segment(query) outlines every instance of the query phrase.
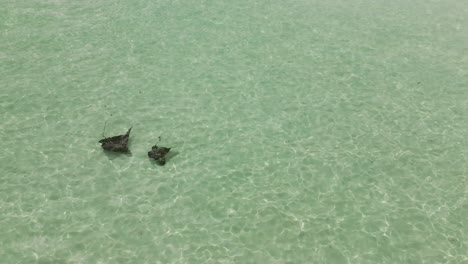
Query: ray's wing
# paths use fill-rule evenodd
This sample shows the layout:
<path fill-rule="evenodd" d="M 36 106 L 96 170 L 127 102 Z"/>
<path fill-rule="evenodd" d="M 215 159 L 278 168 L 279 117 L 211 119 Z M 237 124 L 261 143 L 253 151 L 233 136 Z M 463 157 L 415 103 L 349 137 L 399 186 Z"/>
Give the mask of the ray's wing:
<path fill-rule="evenodd" d="M 132 129 L 132 127 L 130 127 L 124 136 L 130 137 L 129 136 Z"/>
<path fill-rule="evenodd" d="M 100 140 L 99 143 L 104 143 L 111 142 L 117 144 L 128 144 L 128 141 L 129 137 L 132 127 L 126 132 L 126 134 L 125 135 L 121 135 L 105 138 Z"/>
<path fill-rule="evenodd" d="M 125 135 L 122 135 L 120 139 L 119 138 L 119 143 L 126 146 L 127 144 L 128 146 L 128 144 L 130 133 L 132 129 L 132 127 L 130 127 L 128 131 L 127 131 Z"/>
<path fill-rule="evenodd" d="M 117 135 L 119 136 L 115 136 L 106 138 L 100 140 L 99 143 L 105 143 L 109 142 L 116 143 L 123 141 L 121 140 L 126 136 L 124 135 Z"/>

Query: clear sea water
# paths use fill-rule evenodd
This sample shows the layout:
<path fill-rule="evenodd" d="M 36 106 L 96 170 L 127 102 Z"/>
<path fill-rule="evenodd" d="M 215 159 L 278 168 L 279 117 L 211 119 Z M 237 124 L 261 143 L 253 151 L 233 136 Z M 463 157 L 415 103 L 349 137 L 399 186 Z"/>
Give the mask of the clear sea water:
<path fill-rule="evenodd" d="M 271 264 L 322 263 L 468 263 L 468 1 L 451 0 L 362 0 L 298 1 L 234 0 L 135 0 L 27 1 L 1 0 L 0 8 L 0 263 L 266 263 Z M 106 136 L 122 134 L 132 125 L 131 155 L 104 154 L 98 143 L 107 120 Z M 165 167 L 149 162 L 147 152 L 157 141 L 162 136 L 160 145 L 174 147 Z"/>

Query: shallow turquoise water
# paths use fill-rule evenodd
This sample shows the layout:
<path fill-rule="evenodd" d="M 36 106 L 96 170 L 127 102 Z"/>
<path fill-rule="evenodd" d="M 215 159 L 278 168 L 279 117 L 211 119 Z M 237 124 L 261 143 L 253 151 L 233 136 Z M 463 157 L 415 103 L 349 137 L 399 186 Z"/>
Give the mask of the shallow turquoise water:
<path fill-rule="evenodd" d="M 2 137 L 0 159 L 0 255 L 3 263 L 468 263 L 468 165 L 468 150 L 468 1 L 372 1 L 368 0 L 338 1 L 206 1 L 200 0 L 178 1 L 20 1 L 3 0 L 0 11 L 0 133 Z M 122 134 L 132 125 L 131 156 L 104 154 L 97 142 L 108 119 L 106 135 Z M 146 153 L 162 134 L 164 146 L 173 146 L 174 154 L 163 168 L 148 161 Z"/>

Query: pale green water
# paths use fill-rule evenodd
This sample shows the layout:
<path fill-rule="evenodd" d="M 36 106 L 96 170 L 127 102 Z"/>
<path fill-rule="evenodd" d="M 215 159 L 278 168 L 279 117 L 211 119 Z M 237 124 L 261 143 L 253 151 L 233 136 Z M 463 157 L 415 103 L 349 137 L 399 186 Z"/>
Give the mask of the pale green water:
<path fill-rule="evenodd" d="M 0 263 L 377 263 L 468 263 L 468 181 L 468 2 L 455 0 L 439 1 L 368 0 L 340 1 L 228 1 L 160 1 L 150 0 L 128 1 L 28 1 L 2 0 L 0 7 L 0 150 Z M 107 135 L 122 134 L 133 124 L 131 143 L 132 156 L 105 155 L 98 144 L 104 123 L 108 118 Z M 164 146 L 173 146 L 177 154 L 162 168 L 149 162 L 146 153 L 162 133 Z"/>

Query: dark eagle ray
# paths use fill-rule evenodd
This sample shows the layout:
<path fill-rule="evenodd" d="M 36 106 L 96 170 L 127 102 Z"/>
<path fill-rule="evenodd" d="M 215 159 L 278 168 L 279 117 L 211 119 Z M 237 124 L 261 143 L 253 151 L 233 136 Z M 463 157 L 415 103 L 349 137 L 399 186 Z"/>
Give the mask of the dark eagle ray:
<path fill-rule="evenodd" d="M 130 133 L 132 129 L 132 127 L 130 127 L 126 133 L 127 134 L 110 137 L 105 137 L 103 131 L 103 139 L 99 140 L 99 142 L 104 150 L 109 151 L 123 153 L 130 153 L 130 150 L 128 149 L 128 145 Z M 105 131 L 105 127 L 104 125 L 104 129 Z"/>
<path fill-rule="evenodd" d="M 151 151 L 148 152 L 148 157 L 155 160 L 159 165 L 165 165 L 166 161 L 166 157 L 165 159 L 166 154 L 168 154 L 171 149 L 172 148 L 162 147 L 158 147 L 157 144 L 152 147 Z M 161 137 L 159 137 L 159 139 L 158 144 L 160 140 L 161 142 Z"/>

